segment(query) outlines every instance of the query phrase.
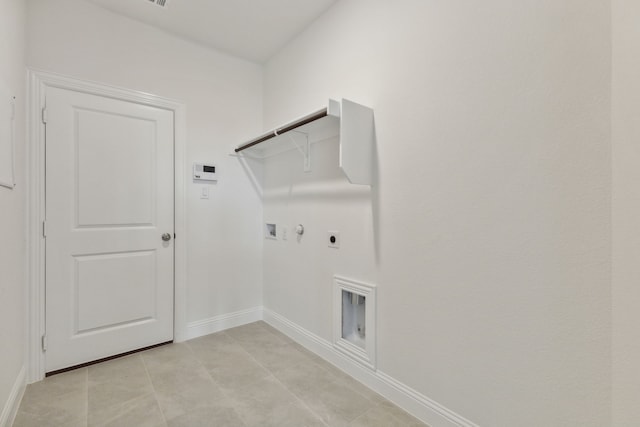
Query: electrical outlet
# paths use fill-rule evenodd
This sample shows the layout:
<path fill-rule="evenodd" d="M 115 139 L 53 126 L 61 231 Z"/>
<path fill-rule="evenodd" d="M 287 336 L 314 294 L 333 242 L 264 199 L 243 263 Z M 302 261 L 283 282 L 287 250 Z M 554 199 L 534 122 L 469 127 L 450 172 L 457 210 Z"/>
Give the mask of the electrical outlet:
<path fill-rule="evenodd" d="M 282 228 L 282 240 L 288 240 L 288 227 L 284 226 Z"/>
<path fill-rule="evenodd" d="M 339 248 L 340 246 L 340 233 L 337 231 L 330 231 L 329 230 L 327 239 L 328 243 L 329 248 Z"/>

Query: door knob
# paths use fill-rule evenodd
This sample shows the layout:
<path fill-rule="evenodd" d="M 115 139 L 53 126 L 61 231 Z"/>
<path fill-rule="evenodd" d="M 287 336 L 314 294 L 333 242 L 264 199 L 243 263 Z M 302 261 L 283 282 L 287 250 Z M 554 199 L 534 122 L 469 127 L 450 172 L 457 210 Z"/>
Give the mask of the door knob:
<path fill-rule="evenodd" d="M 162 240 L 166 242 L 171 240 L 171 234 L 169 233 L 164 233 L 162 236 Z"/>

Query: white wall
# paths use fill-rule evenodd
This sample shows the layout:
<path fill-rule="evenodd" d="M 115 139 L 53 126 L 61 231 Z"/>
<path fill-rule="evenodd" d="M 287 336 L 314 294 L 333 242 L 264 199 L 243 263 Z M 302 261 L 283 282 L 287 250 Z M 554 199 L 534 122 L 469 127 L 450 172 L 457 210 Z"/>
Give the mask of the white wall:
<path fill-rule="evenodd" d="M 26 211 L 25 206 L 26 188 L 24 171 L 25 159 L 25 115 L 25 39 L 26 3 L 21 0 L 0 0 L 0 79 L 12 89 L 16 97 L 16 119 L 15 123 L 16 151 L 15 156 L 17 186 L 13 191 L 0 186 L 0 235 L 2 239 L 0 245 L 0 412 L 3 411 L 25 361 L 26 330 L 25 323 L 25 273 L 26 269 L 25 224 Z"/>
<path fill-rule="evenodd" d="M 28 66 L 80 78 L 137 90 L 175 99 L 184 102 L 187 108 L 187 169 L 190 174 L 192 161 L 209 161 L 218 163 L 220 181 L 211 187 L 210 200 L 199 199 L 201 184 L 195 184 L 188 176 L 188 255 L 188 322 L 196 321 L 261 305 L 261 250 L 260 231 L 261 201 L 237 160 L 228 156 L 233 147 L 261 129 L 261 66 L 201 47 L 140 23 L 106 11 L 90 3 L 78 0 L 30 0 L 28 12 Z"/>
<path fill-rule="evenodd" d="M 336 273 L 378 283 L 378 369 L 481 426 L 605 426 L 610 424 L 611 316 L 610 261 L 610 62 L 611 44 L 610 1 L 604 0 L 445 1 L 401 0 L 342 0 L 265 65 L 265 123 L 269 128 L 323 105 L 329 97 L 344 97 L 374 107 L 376 116 L 378 176 L 372 192 L 349 186 L 335 168 L 335 148 L 322 148 L 331 161 L 315 159 L 314 174 L 303 176 L 301 160 L 274 159 L 265 166 L 265 219 L 294 225 L 301 221 L 308 232 L 302 240 L 264 242 L 264 306 L 330 341 L 331 275 Z M 332 228 L 342 232 L 342 249 L 328 250 L 323 235 Z"/>
<path fill-rule="evenodd" d="M 613 7 L 613 238 L 613 425 L 617 427 L 631 427 L 640 425 L 640 303 L 640 262 L 640 229 L 639 225 L 640 211 L 640 83 L 638 79 L 640 73 L 640 3 L 620 0 L 613 0 Z"/>

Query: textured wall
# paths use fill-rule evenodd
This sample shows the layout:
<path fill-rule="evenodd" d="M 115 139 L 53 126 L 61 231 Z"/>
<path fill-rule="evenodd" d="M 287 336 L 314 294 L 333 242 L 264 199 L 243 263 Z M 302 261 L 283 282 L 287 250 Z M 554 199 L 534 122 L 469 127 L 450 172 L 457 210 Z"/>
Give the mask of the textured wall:
<path fill-rule="evenodd" d="M 26 330 L 25 323 L 25 293 L 26 251 L 25 247 L 26 187 L 24 170 L 25 162 L 25 54 L 25 39 L 26 5 L 23 0 L 0 0 L 0 79 L 16 95 L 15 141 L 15 166 L 17 187 L 12 190 L 0 186 L 0 233 L 2 237 L 0 245 L 0 344 L 0 414 L 3 410 L 25 361 Z"/>
<path fill-rule="evenodd" d="M 639 2 L 613 0 L 613 198 L 613 412 L 613 425 L 617 427 L 631 427 L 640 425 L 640 310 L 640 262 L 640 228 L 638 224 L 640 216 L 640 83 L 638 79 L 640 72 L 640 8 Z"/>
<path fill-rule="evenodd" d="M 337 147 L 318 144 L 313 174 L 303 175 L 301 159 L 272 159 L 265 167 L 265 220 L 304 224 L 309 233 L 302 242 L 265 241 L 265 306 L 324 338 L 331 339 L 331 275 L 335 273 L 378 283 L 378 369 L 482 426 L 604 426 L 610 423 L 611 304 L 610 275 L 610 174 L 610 2 L 603 0 L 547 0 L 505 1 L 342 0 L 265 65 L 265 125 L 273 126 L 323 105 L 329 97 L 352 99 L 375 108 L 377 139 L 377 180 L 371 192 L 349 186 L 336 167 Z M 336 251 L 325 247 L 326 230 L 341 230 L 342 248 Z"/>
<path fill-rule="evenodd" d="M 29 4 L 29 38 L 27 64 L 36 68 L 150 93 L 179 100 L 187 105 L 187 217 L 188 321 L 196 321 L 261 305 L 261 246 L 260 233 L 261 201 L 237 160 L 228 156 L 234 146 L 260 129 L 261 121 L 261 66 L 207 49 L 180 39 L 154 28 L 123 17 L 81 0 L 31 0 Z M 210 200 L 200 200 L 200 184 L 193 184 L 191 176 L 191 163 L 196 162 L 217 162 L 220 180 L 210 188 Z"/>

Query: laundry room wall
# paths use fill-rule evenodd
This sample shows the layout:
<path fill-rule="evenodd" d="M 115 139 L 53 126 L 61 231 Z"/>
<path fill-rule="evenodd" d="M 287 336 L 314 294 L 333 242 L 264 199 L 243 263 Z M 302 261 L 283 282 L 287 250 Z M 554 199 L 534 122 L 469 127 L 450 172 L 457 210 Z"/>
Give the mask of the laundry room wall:
<path fill-rule="evenodd" d="M 610 426 L 611 325 L 610 252 L 611 143 L 610 130 L 611 5 L 608 0 L 445 1 L 401 0 L 341 0 L 265 65 L 265 127 L 273 127 L 325 105 L 328 98 L 347 98 L 374 108 L 377 143 L 373 189 L 350 186 L 337 167 L 337 144 L 318 145 L 311 174 L 303 174 L 301 156 L 274 158 L 265 164 L 265 220 L 293 225 L 302 221 L 306 231 L 302 239 L 264 241 L 265 308 L 330 342 L 331 337 L 333 273 L 377 284 L 378 370 L 480 426 Z M 341 232 L 341 249 L 327 248 L 326 234 L 330 229 Z"/>
<path fill-rule="evenodd" d="M 613 311 L 613 426 L 628 427 L 640 425 L 640 406 L 638 402 L 640 395 L 640 290 L 638 284 L 640 280 L 640 229 L 638 225 L 640 214 L 640 86 L 638 78 L 640 72 L 640 3 L 621 0 L 613 0 L 613 106 L 612 110 L 613 138 L 613 273 L 612 277 Z"/>
<path fill-rule="evenodd" d="M 2 239 L 0 246 L 0 344 L 0 417 L 0 426 L 10 415 L 16 397 L 25 380 L 26 318 L 25 308 L 26 276 L 26 215 L 25 146 L 25 40 L 26 4 L 20 0 L 0 0 L 0 79 L 16 97 L 15 138 L 15 158 L 16 186 L 13 190 L 0 186 L 0 235 Z"/>
<path fill-rule="evenodd" d="M 187 110 L 187 265 L 188 281 L 187 322 L 204 322 L 205 330 L 209 319 L 261 306 L 261 242 L 260 237 L 261 199 L 237 159 L 229 156 L 235 146 L 261 129 L 261 97 L 262 71 L 259 65 L 192 43 L 131 19 L 113 13 L 83 0 L 28 0 L 28 67 L 163 96 L 183 102 Z M 201 184 L 192 183 L 191 168 L 192 162 L 212 162 L 217 164 L 219 179 L 216 184 L 210 185 L 210 199 L 200 199 Z"/>

